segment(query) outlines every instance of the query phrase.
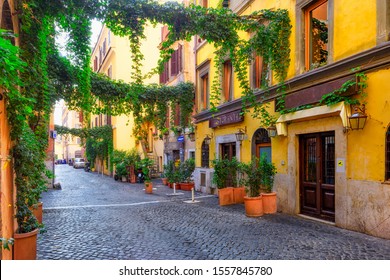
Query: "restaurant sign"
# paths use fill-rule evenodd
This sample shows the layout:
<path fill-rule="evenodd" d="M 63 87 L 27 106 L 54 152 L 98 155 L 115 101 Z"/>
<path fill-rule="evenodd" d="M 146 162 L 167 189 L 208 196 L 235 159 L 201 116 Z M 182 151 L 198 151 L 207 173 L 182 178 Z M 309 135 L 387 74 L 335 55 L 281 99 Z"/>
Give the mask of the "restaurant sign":
<path fill-rule="evenodd" d="M 236 123 L 241 122 L 244 120 L 244 116 L 242 115 L 241 114 L 241 110 L 238 110 L 230 112 L 217 116 L 214 117 L 209 120 L 209 126 L 210 128 L 214 128 L 220 126 Z"/>

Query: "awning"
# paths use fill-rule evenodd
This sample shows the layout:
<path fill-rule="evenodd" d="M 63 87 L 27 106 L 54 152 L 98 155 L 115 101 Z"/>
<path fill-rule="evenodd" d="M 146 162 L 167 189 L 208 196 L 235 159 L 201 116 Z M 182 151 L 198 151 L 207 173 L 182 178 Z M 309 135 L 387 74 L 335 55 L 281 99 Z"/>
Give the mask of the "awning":
<path fill-rule="evenodd" d="M 346 127 L 348 126 L 348 120 L 347 116 L 349 112 L 349 106 L 344 105 L 344 101 L 330 106 L 326 105 L 312 108 L 298 111 L 281 115 L 278 119 L 276 123 L 277 134 L 280 135 L 287 136 L 287 123 L 297 121 L 303 121 L 322 118 L 339 115 L 342 121 L 343 126 Z"/>

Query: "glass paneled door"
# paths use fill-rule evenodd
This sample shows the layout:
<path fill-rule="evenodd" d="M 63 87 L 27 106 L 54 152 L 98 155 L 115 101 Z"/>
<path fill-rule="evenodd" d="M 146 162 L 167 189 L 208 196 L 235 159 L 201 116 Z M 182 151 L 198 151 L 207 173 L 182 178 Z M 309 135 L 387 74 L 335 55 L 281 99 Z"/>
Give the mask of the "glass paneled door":
<path fill-rule="evenodd" d="M 335 137 L 334 132 L 321 133 L 305 135 L 300 136 L 300 207 L 301 213 L 327 220 L 334 221 L 335 217 Z"/>

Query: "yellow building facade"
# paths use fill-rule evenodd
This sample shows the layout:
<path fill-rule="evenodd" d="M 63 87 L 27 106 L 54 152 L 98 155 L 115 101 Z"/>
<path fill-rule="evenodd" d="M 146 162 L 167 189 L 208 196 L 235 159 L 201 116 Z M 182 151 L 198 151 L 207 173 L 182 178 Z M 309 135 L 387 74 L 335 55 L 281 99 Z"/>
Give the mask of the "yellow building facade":
<path fill-rule="evenodd" d="M 115 80 L 121 80 L 125 82 L 133 82 L 131 75 L 132 71 L 132 62 L 129 42 L 128 38 L 116 36 L 104 25 L 102 28 L 92 53 L 91 60 L 91 66 L 94 72 L 102 73 Z M 137 140 L 137 135 L 133 135 L 134 119 L 131 115 L 110 116 L 101 114 L 99 115 L 92 115 L 90 125 L 91 127 L 111 125 L 113 130 L 113 146 L 115 150 L 129 150 L 136 148 L 142 156 L 147 156 L 151 158 L 155 161 L 157 171 L 161 171 L 162 165 L 163 149 L 163 145 L 162 141 L 153 137 L 155 130 L 153 126 L 146 124 L 149 135 L 147 144 Z M 156 27 L 148 26 L 145 30 L 146 39 L 142 42 L 141 51 L 146 56 L 143 62 L 142 72 L 147 73 L 155 67 L 156 67 L 159 56 L 158 46 L 161 40 L 161 26 Z M 105 163 L 98 161 L 95 166 L 97 171 L 109 175 L 110 171 Z M 146 84 L 159 83 L 159 75 L 154 75 L 142 81 Z"/>
<path fill-rule="evenodd" d="M 284 9 L 288 11 L 292 26 L 290 40 L 290 63 L 285 84 L 284 108 L 290 111 L 281 115 L 275 104 L 280 97 L 277 81 L 272 80 L 273 74 L 266 70 L 269 83 L 268 111 L 275 116 L 277 133 L 276 137 L 269 137 L 266 127 L 262 127 L 259 119 L 252 118 L 250 112 L 240 117 L 241 103 L 241 90 L 232 68 L 232 98 L 218 107 L 218 113 L 211 113 L 206 104 L 205 93 L 209 94 L 211 82 L 216 72 L 212 46 L 199 40 L 196 48 L 197 112 L 194 117 L 196 121 L 196 188 L 207 193 L 214 187 L 211 182 L 213 171 L 210 160 L 222 156 L 235 156 L 239 161 L 248 162 L 252 156 L 258 156 L 263 153 L 269 154 L 278 171 L 273 185 L 278 197 L 278 211 L 323 220 L 340 227 L 390 239 L 390 113 L 388 109 L 390 102 L 390 86 L 387 81 L 390 77 L 390 45 L 389 41 L 390 25 L 390 1 L 383 0 L 361 1 L 316 0 L 276 1 L 242 0 L 238 1 L 225 1 L 234 12 L 243 15 L 264 9 Z M 367 118 L 363 129 L 353 129 L 350 121 L 355 109 L 344 101 L 329 105 L 319 103 L 323 95 L 336 91 L 356 79 L 356 75 L 363 77 L 358 80 L 363 87 L 350 87 L 344 94 L 360 101 L 365 107 L 358 107 Z M 246 132 L 243 142 L 235 140 L 238 129 Z M 206 5 L 216 7 L 220 1 L 210 0 Z M 262 89 L 255 89 L 256 97 L 265 93 Z M 252 65 L 248 70 L 251 81 L 254 74 Z M 360 97 L 358 90 L 362 90 L 366 93 Z M 204 142 L 208 138 L 212 138 L 209 145 Z M 213 119 L 219 119 L 218 126 Z M 198 1 L 202 6 L 206 1 Z"/>

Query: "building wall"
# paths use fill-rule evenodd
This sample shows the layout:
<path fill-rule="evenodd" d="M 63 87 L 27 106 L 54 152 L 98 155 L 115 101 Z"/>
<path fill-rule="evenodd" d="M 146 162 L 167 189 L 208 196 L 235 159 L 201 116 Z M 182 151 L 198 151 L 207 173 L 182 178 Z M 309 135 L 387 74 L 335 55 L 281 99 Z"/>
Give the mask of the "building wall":
<path fill-rule="evenodd" d="M 0 94 L 2 94 L 3 98 L 0 102 L 0 168 L 0 180 L 1 196 L 0 200 L 1 204 L 0 223 L 0 234 L 2 237 L 9 238 L 13 237 L 13 234 L 17 227 L 14 217 L 15 196 L 16 190 L 13 181 L 13 171 L 12 162 L 10 159 L 10 150 L 12 147 L 12 143 L 10 139 L 10 129 L 7 120 L 7 112 L 5 104 L 4 93 L 0 87 Z M 17 15 L 15 14 L 14 1 L 8 1 L 10 12 L 4 10 L 6 0 L 0 0 L 0 23 L 4 22 L 3 16 L 8 16 L 12 18 L 13 31 L 17 34 L 19 33 L 19 28 Z M 12 248 L 9 250 L 5 250 L 1 247 L 1 259 L 12 259 Z M 15 45 L 19 47 L 19 39 L 18 36 L 15 40 Z M 0 26 L 3 30 L 7 26 Z"/>
<path fill-rule="evenodd" d="M 107 47 L 107 53 L 102 63 L 96 71 L 103 74 L 108 75 L 109 68 L 111 68 L 111 78 L 117 80 L 122 80 L 125 82 L 132 82 L 132 63 L 130 50 L 130 46 L 128 38 L 116 36 L 105 26 L 103 26 L 100 34 L 92 54 L 91 66 L 94 67 L 94 57 L 99 55 L 99 49 L 103 44 L 106 39 Z M 113 140 L 114 149 L 119 150 L 130 150 L 136 148 L 143 156 L 146 152 L 133 133 L 134 125 L 134 119 L 132 115 L 122 115 L 118 116 L 112 116 Z M 159 55 L 157 47 L 161 39 L 160 26 L 152 27 L 151 25 L 145 28 L 146 39 L 142 42 L 141 51 L 145 56 L 143 63 L 142 72 L 146 74 L 156 66 Z M 144 84 L 158 83 L 158 75 L 154 75 L 144 80 Z M 98 162 L 96 166 L 98 170 L 103 170 L 109 176 L 110 172 L 104 163 Z M 160 145 L 156 145 L 153 149 L 155 156 L 163 156 L 163 150 Z M 95 118 L 100 116 L 92 115 L 91 120 L 92 126 L 95 126 Z M 108 45 L 108 37 L 110 37 L 110 45 Z M 99 126 L 104 124 L 99 123 Z"/>
<path fill-rule="evenodd" d="M 342 168 L 336 169 L 335 176 L 335 225 L 344 228 L 390 239 L 390 183 L 385 180 L 385 142 L 386 132 L 390 124 L 389 106 L 390 102 L 390 86 L 386 79 L 390 78 L 389 61 L 389 35 L 390 2 L 385 0 L 369 1 L 344 1 L 328 0 L 329 24 L 328 65 L 309 71 L 305 70 L 304 57 L 304 38 L 303 9 L 315 2 L 307 0 L 285 1 L 236 1 L 238 10 L 244 14 L 263 9 L 276 8 L 288 9 L 292 25 L 291 44 L 291 63 L 288 71 L 286 96 L 299 95 L 303 104 L 307 93 L 306 89 L 316 86 L 326 86 L 340 78 L 353 77 L 352 69 L 358 68 L 366 73 L 368 79 L 367 83 L 366 112 L 368 116 L 364 130 L 345 130 L 343 121 L 348 119 L 344 112 L 325 109 L 326 113 L 322 113 L 318 110 L 301 110 L 304 117 L 285 122 L 286 132 L 271 139 L 272 151 L 272 161 L 277 168 L 274 188 L 278 195 L 278 211 L 293 214 L 300 214 L 300 189 L 299 136 L 310 133 L 335 131 L 335 158 L 342 161 Z M 248 112 L 242 122 L 221 126 L 213 129 L 209 127 L 209 119 L 213 116 L 197 108 L 197 128 L 196 143 L 197 189 L 207 191 L 199 185 L 200 172 L 209 172 L 212 177 L 212 169 L 201 168 L 201 146 L 206 135 L 213 135 L 209 149 L 210 161 L 219 153 L 219 144 L 225 141 L 234 141 L 234 134 L 238 128 L 246 128 L 247 138 L 237 148 L 237 159 L 245 162 L 250 160 L 253 150 L 253 135 L 260 126 L 260 121 L 252 118 Z M 210 60 L 210 82 L 215 74 L 212 45 L 202 44 L 197 47 L 196 66 L 201 65 L 205 60 Z M 224 114 L 240 108 L 241 91 L 234 80 L 234 100 L 228 104 L 221 105 L 219 114 Z M 272 100 L 267 110 L 279 118 Z M 350 115 L 349 106 L 339 105 L 344 107 Z M 210 1 L 213 7 L 218 1 Z M 277 92 L 271 87 L 271 94 Z M 276 81 L 272 80 L 272 85 L 276 85 Z"/>

